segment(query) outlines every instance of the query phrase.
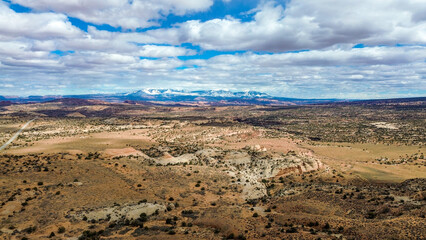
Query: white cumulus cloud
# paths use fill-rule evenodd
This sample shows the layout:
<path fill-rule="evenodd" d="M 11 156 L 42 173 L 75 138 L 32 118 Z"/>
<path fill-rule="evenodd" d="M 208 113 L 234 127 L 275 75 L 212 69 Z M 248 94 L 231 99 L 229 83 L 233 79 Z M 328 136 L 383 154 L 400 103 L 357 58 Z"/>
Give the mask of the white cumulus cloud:
<path fill-rule="evenodd" d="M 175 28 L 154 30 L 149 32 L 151 36 L 171 42 L 190 42 L 201 46 L 206 49 L 221 50 L 243 50 L 279 52 L 306 49 L 319 49 L 338 45 L 364 43 L 373 45 L 402 43 L 411 44 L 426 44 L 426 38 L 425 3 L 417 0 L 381 0 L 377 1 L 359 0 L 340 1 L 336 0 L 300 0 L 287 2 L 286 8 L 272 0 L 264 3 L 257 8 L 253 10 L 254 16 L 252 21 L 244 22 L 235 18 L 215 19 L 204 22 L 197 20 L 192 20 L 179 24 Z"/>
<path fill-rule="evenodd" d="M 10 9 L 4 2 L 0 2 L 0 39 L 9 39 L 26 37 L 33 39 L 71 38 L 82 36 L 81 30 L 77 28 L 70 23 L 66 15 L 55 13 L 17 13 Z"/>
<path fill-rule="evenodd" d="M 75 17 L 85 21 L 97 24 L 108 24 L 115 27 L 122 27 L 126 29 L 132 29 L 148 27 L 155 25 L 155 20 L 161 19 L 166 15 L 173 13 L 177 15 L 183 15 L 189 12 L 199 11 L 203 11 L 207 9 L 213 4 L 213 0 L 133 0 L 129 1 L 125 0 L 68 0 L 12 0 L 12 2 L 41 11 L 53 11 L 66 14 L 69 16 Z"/>

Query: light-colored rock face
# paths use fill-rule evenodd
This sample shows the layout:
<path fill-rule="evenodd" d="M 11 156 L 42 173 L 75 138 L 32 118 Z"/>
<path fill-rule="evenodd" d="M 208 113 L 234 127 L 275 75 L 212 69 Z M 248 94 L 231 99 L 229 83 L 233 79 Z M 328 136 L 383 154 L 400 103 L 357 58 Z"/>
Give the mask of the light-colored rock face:
<path fill-rule="evenodd" d="M 150 160 L 152 160 L 157 164 L 163 165 L 172 164 L 180 164 L 185 163 L 192 164 L 196 164 L 200 163 L 205 164 L 213 164 L 217 163 L 217 159 L 222 158 L 224 154 L 223 151 L 222 151 L 215 149 L 203 149 L 193 153 L 189 153 L 185 154 L 175 157 L 168 153 L 169 152 L 164 152 L 163 156 L 162 157 L 154 158 L 150 158 Z"/>
<path fill-rule="evenodd" d="M 251 156 L 246 152 L 234 151 L 230 151 L 232 152 L 227 153 L 224 158 L 223 160 L 227 162 L 227 163 L 236 164 L 247 164 L 251 162 Z"/>
<path fill-rule="evenodd" d="M 122 206 L 108 207 L 94 210 L 90 211 L 84 211 L 77 213 L 75 217 L 81 219 L 86 217 L 88 221 L 94 220 L 98 221 L 101 220 L 105 220 L 109 219 L 110 222 L 114 222 L 120 220 L 134 220 L 140 217 L 141 214 L 144 213 L 148 216 L 153 215 L 157 210 L 163 212 L 167 209 L 164 205 L 149 203 L 142 203 L 138 204 Z"/>
<path fill-rule="evenodd" d="M 168 153 L 167 153 L 162 157 L 158 158 L 154 160 L 157 164 L 165 165 L 170 164 L 189 163 L 192 161 L 196 161 L 199 159 L 193 154 L 184 154 L 180 156 L 176 157 L 174 157 Z"/>
<path fill-rule="evenodd" d="M 246 147 L 240 150 L 235 150 L 229 151 L 217 149 L 203 149 L 198 151 L 193 154 L 186 154 L 176 157 L 172 156 L 168 152 L 164 152 L 163 156 L 158 158 L 151 158 L 155 163 L 163 165 L 188 163 L 189 164 L 204 164 L 213 167 L 224 167 L 229 176 L 235 179 L 235 184 L 243 186 L 242 197 L 246 200 L 257 199 L 265 196 L 267 193 L 266 185 L 261 181 L 264 179 L 285 176 L 289 174 L 300 174 L 317 170 L 323 168 L 323 164 L 318 160 L 314 158 L 312 154 L 296 155 L 285 155 L 268 152 L 259 145 L 251 147 Z"/>
<path fill-rule="evenodd" d="M 322 163 L 318 160 L 311 157 L 293 156 L 277 156 L 261 158 L 252 157 L 249 163 L 230 166 L 229 175 L 236 177 L 239 181 L 235 182 L 243 186 L 243 192 L 242 197 L 246 200 L 257 199 L 265 196 L 267 192 L 265 184 L 261 182 L 264 179 L 268 179 L 273 177 L 282 176 L 295 173 L 299 174 L 317 170 L 323 167 Z"/>

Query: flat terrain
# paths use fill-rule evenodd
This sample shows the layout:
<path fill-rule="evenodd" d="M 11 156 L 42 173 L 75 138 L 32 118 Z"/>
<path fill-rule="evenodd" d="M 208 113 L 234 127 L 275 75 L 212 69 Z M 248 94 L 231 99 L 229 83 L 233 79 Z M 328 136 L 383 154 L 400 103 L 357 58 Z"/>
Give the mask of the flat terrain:
<path fill-rule="evenodd" d="M 349 143 L 343 145 L 339 143 L 335 144 L 329 144 L 310 146 L 312 145 L 304 145 L 310 149 L 328 165 L 343 172 L 348 172 L 368 180 L 373 180 L 376 182 L 400 182 L 408 179 L 425 177 L 425 170 L 422 161 L 418 161 L 408 162 L 403 160 L 413 159 L 417 156 L 421 156 L 421 154 L 424 150 L 424 146 L 407 146 L 394 144 L 390 145 L 386 144 L 353 144 Z M 397 163 L 387 164 L 393 161 Z"/>
<path fill-rule="evenodd" d="M 37 117 L 0 155 L 0 238 L 5 239 L 426 239 L 426 162 L 425 158 L 426 106 L 424 102 L 342 104 L 281 107 L 246 106 L 218 107 L 168 107 L 155 105 L 106 103 L 97 100 L 67 100 L 44 103 L 13 105 L 0 108 L 0 144 L 7 142 L 26 122 Z"/>

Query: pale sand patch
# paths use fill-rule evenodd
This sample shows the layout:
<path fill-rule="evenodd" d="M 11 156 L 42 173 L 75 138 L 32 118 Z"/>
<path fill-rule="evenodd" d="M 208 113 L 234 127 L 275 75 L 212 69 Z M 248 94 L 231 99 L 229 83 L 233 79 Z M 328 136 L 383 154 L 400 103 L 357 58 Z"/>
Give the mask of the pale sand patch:
<path fill-rule="evenodd" d="M 399 128 L 394 124 L 392 123 L 382 122 L 374 122 L 376 123 L 372 123 L 370 124 L 378 128 L 382 128 L 395 130 Z"/>
<path fill-rule="evenodd" d="M 129 148 L 113 149 L 106 149 L 104 152 L 105 154 L 111 156 L 109 157 L 130 156 L 140 156 L 144 158 L 148 158 L 150 157 L 140 151 L 137 150 L 131 147 L 127 147 Z"/>
<path fill-rule="evenodd" d="M 36 153 L 40 152 L 47 153 L 57 152 L 61 151 L 68 152 L 76 151 L 80 153 L 85 152 L 105 151 L 106 149 L 119 148 L 124 148 L 130 144 L 144 146 L 153 142 L 151 138 L 145 135 L 148 130 L 142 129 L 135 129 L 133 130 L 129 130 L 117 132 L 110 132 L 94 133 L 82 136 L 60 137 L 55 137 L 48 139 L 44 139 L 33 143 L 34 145 L 22 148 L 7 149 L 6 152 L 10 154 L 20 154 Z"/>
<path fill-rule="evenodd" d="M 85 118 L 87 117 L 79 112 L 72 112 L 74 113 L 70 113 L 66 115 L 66 117 L 81 118 Z"/>

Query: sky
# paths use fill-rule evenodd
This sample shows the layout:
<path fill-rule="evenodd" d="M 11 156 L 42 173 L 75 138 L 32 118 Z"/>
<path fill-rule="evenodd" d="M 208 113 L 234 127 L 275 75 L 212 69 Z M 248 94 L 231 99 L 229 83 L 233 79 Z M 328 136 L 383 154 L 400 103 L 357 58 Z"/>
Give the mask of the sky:
<path fill-rule="evenodd" d="M 359 99 L 409 97 L 426 96 L 426 0 L 199 0 L 0 0 L 0 95 L 17 96 L 40 95 L 61 95 L 95 93 L 119 93 L 151 88 L 190 90 L 201 90 L 260 91 L 275 96 L 305 98 L 336 98 Z"/>

